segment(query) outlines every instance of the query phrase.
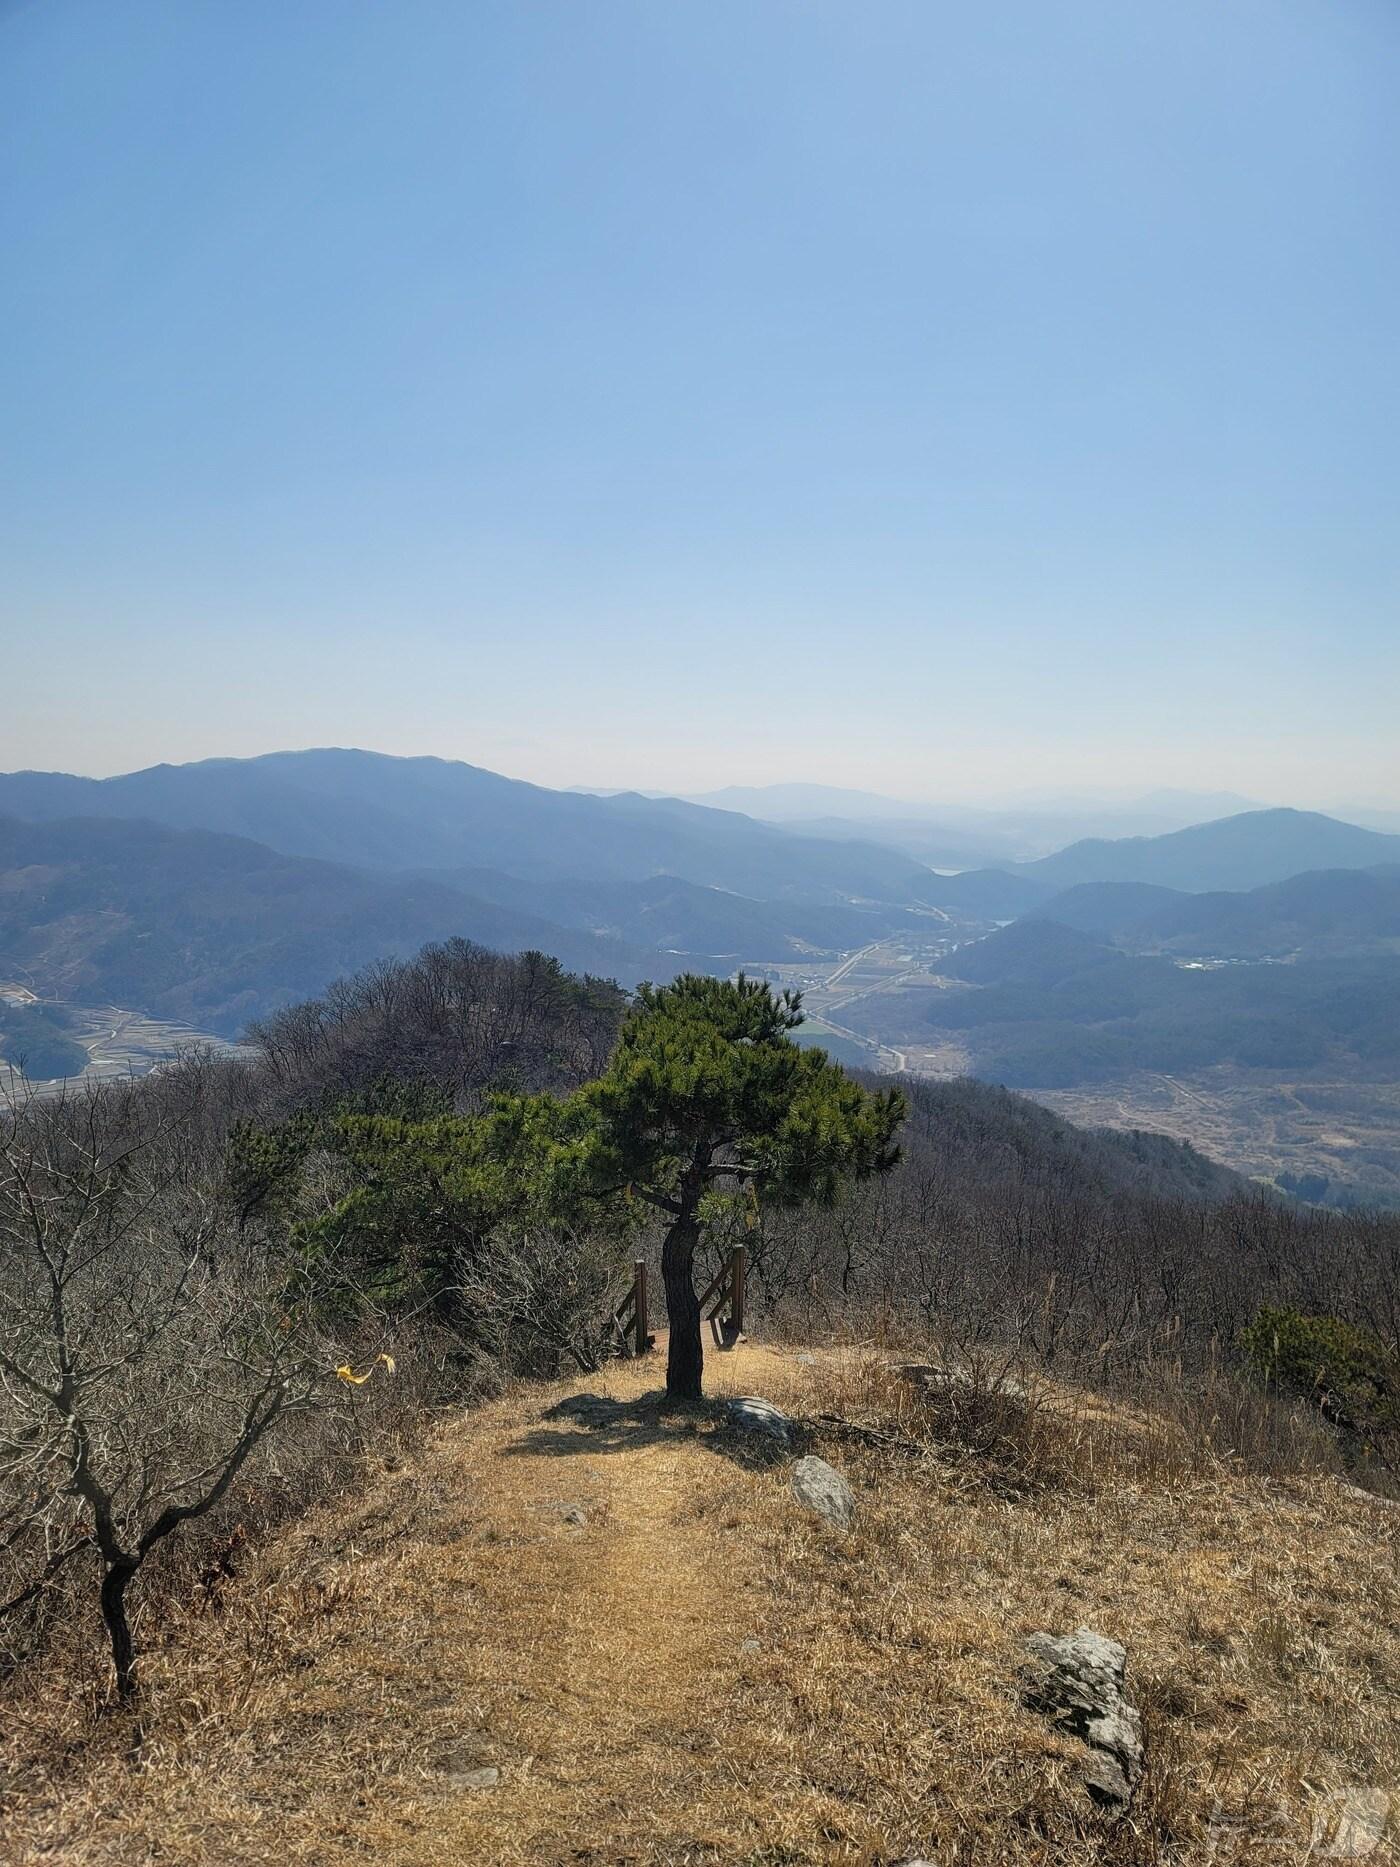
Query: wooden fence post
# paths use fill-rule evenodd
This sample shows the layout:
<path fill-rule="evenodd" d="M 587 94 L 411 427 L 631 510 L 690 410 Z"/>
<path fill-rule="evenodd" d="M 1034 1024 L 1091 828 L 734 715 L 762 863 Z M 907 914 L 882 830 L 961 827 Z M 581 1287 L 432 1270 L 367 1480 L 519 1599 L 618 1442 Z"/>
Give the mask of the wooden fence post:
<path fill-rule="evenodd" d="M 634 1263 L 634 1320 L 636 1353 L 639 1357 L 648 1354 L 650 1347 L 648 1295 L 647 1283 L 648 1275 L 646 1259 L 638 1258 Z"/>

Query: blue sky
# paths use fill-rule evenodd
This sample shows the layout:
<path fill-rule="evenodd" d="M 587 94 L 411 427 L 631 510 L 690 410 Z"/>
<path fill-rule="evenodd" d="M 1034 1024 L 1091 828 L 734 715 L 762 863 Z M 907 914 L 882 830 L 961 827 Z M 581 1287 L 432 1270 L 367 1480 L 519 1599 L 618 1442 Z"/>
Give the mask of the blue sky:
<path fill-rule="evenodd" d="M 7 695 L 2 763 L 107 772 L 162 760 L 332 742 L 459 757 L 541 781 L 693 788 L 791 777 L 928 798 L 1157 785 L 1226 786 L 1284 802 L 1399 801 L 1400 601 L 1400 11 L 1391 0 L 846 0 L 165 0 L 0 0 L 0 624 Z"/>

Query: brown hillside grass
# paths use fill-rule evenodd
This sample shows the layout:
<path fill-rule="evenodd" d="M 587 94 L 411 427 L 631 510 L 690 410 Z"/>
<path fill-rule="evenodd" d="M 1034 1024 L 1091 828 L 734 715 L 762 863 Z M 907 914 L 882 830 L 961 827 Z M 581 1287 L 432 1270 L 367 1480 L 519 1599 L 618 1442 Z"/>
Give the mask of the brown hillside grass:
<path fill-rule="evenodd" d="M 766 1462 L 711 1410 L 667 1415 L 654 1404 L 659 1363 L 623 1364 L 585 1382 L 522 1390 L 445 1424 L 409 1466 L 369 1471 L 358 1509 L 325 1510 L 273 1544 L 209 1606 L 191 1600 L 149 1662 L 143 1721 L 93 1711 L 56 1670 L 26 1682 L 5 1714 L 0 1858 L 9 1863 L 315 1863 L 668 1864 L 888 1863 L 912 1854 L 945 1863 L 1256 1862 L 1318 1858 L 1311 1839 L 1337 1790 L 1400 1790 L 1399 1512 L 1316 1469 L 1288 1472 L 1278 1443 L 1255 1472 L 1187 1415 L 1109 1405 L 1039 1383 L 1014 1396 L 980 1383 L 927 1396 L 890 1373 L 885 1351 L 822 1351 L 807 1365 L 781 1350 L 748 1346 L 709 1361 L 711 1392 L 761 1392 L 808 1418 L 836 1413 L 810 1440 L 857 1488 L 856 1527 L 844 1537 L 797 1507 L 782 1462 Z M 1020 1705 L 1015 1684 L 1026 1635 L 1086 1624 L 1123 1641 L 1147 1736 L 1148 1770 L 1128 1818 L 1109 1827 L 1083 1798 L 1076 1746 Z M 601 1423 L 551 1412 L 585 1387 L 620 1403 Z M 473 1787 L 472 1771 L 498 1769 L 495 1787 Z"/>

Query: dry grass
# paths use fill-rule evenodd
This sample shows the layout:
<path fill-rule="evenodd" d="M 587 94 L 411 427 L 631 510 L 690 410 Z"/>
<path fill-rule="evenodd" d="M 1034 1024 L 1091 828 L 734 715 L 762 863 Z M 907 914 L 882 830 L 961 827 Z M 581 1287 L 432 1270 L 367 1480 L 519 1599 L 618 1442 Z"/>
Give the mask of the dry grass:
<path fill-rule="evenodd" d="M 628 1403 L 602 1425 L 547 1414 L 568 1388 L 521 1390 L 447 1424 L 409 1468 L 377 1475 L 356 1512 L 328 1510 L 282 1538 L 210 1613 L 192 1605 L 151 1662 L 145 1729 L 34 1693 L 11 1709 L 0 1855 L 7 1863 L 292 1862 L 669 1864 L 885 1862 L 916 1852 L 941 1862 L 1263 1862 L 1307 1858 L 1313 1815 L 1336 1788 L 1400 1789 L 1397 1510 L 1356 1497 L 1329 1475 L 1253 1475 L 1183 1423 L 1041 1387 L 988 1402 L 924 1400 L 867 1352 L 821 1353 L 813 1364 L 753 1346 L 710 1364 L 714 1391 L 760 1391 L 810 1417 L 826 1410 L 918 1445 L 888 1451 L 831 1427 L 813 1441 L 858 1488 L 857 1527 L 843 1538 L 794 1506 L 782 1466 L 759 1462 L 708 1414 L 669 1417 L 638 1397 L 659 1369 L 622 1365 L 586 1385 Z M 1017 1703 L 1016 1675 L 1026 1634 L 1086 1623 L 1124 1641 L 1148 1736 L 1149 1769 L 1129 1820 L 1109 1830 L 1081 1797 L 1074 1748 Z M 471 1788 L 468 1772 L 497 1766 L 498 1787 Z"/>

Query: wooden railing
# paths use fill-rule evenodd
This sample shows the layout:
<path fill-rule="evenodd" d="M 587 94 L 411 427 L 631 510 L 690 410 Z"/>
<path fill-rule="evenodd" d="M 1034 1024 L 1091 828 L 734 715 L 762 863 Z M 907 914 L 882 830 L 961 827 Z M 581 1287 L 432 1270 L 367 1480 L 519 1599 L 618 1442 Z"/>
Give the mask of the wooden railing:
<path fill-rule="evenodd" d="M 647 1264 L 643 1258 L 634 1261 L 634 1281 L 612 1318 L 620 1339 L 622 1355 L 629 1358 L 644 1356 L 654 1346 L 654 1338 L 649 1330 L 648 1311 Z"/>
<path fill-rule="evenodd" d="M 702 1319 L 709 1322 L 716 1346 L 722 1349 L 732 1349 L 743 1335 L 746 1290 L 747 1248 L 742 1244 L 732 1249 L 700 1299 Z"/>
<path fill-rule="evenodd" d="M 730 1251 L 699 1300 L 702 1321 L 708 1322 L 717 1348 L 732 1349 L 744 1334 L 747 1262 L 747 1248 L 741 1244 Z M 645 1259 L 635 1259 L 633 1283 L 611 1318 L 623 1357 L 632 1359 L 649 1353 L 656 1343 L 648 1322 L 648 1271 Z"/>

